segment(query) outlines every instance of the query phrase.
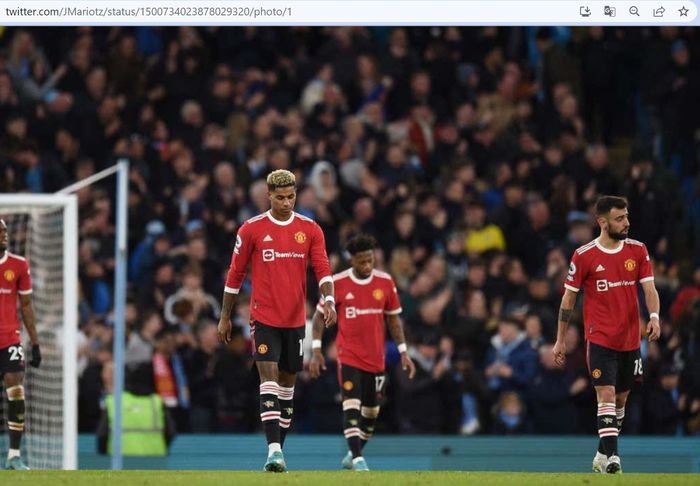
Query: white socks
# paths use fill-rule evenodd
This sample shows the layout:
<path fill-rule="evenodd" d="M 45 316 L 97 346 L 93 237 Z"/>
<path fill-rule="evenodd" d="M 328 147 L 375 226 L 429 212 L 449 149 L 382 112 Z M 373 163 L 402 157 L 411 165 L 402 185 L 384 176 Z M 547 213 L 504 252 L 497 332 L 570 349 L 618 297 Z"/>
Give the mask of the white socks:
<path fill-rule="evenodd" d="M 270 455 L 275 452 L 280 452 L 282 451 L 280 443 L 272 443 L 268 444 L 268 455 Z"/>
<path fill-rule="evenodd" d="M 7 459 L 9 460 L 15 457 L 20 457 L 20 450 L 16 449 L 9 449 Z"/>

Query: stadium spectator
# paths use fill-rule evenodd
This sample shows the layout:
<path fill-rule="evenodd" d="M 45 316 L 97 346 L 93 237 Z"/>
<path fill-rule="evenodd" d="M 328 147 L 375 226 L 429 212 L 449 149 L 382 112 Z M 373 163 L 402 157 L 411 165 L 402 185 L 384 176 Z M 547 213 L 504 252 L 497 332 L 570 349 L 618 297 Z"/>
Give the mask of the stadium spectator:
<path fill-rule="evenodd" d="M 405 373 L 399 373 L 396 379 L 397 392 L 396 403 L 399 419 L 399 430 L 404 433 L 425 434 L 453 431 L 450 421 L 456 409 L 461 416 L 460 397 L 454 394 L 454 381 L 450 372 L 453 349 L 445 342 L 440 342 L 438 333 L 429 330 L 413 336 L 413 345 L 409 347 L 409 355 L 416 365 L 416 376 L 411 380 Z"/>
<path fill-rule="evenodd" d="M 537 363 L 537 354 L 531 347 L 522 328 L 521 323 L 513 318 L 504 318 L 499 321 L 497 334 L 491 340 L 491 345 L 487 353 L 485 361 L 485 375 L 488 381 L 489 388 L 496 394 L 507 391 L 512 391 L 524 393 L 530 385 L 535 374 Z"/>
<path fill-rule="evenodd" d="M 123 428 L 122 437 L 122 455 L 127 456 L 166 456 L 170 445 L 176 434 L 176 426 L 167 408 L 162 401 L 159 395 L 154 393 L 152 381 L 144 380 L 144 368 L 132 370 L 125 378 L 125 390 L 122 396 L 122 424 Z M 105 398 L 105 406 L 103 410 L 96 430 L 97 442 L 97 451 L 101 454 L 111 454 L 112 448 L 111 435 L 114 418 L 114 401 L 110 384 L 107 388 L 108 392 Z M 110 383 L 112 367 L 111 362 L 104 370 L 103 375 L 106 382 Z"/>
<path fill-rule="evenodd" d="M 574 373 L 555 363 L 551 344 L 544 344 L 537 349 L 539 356 L 539 365 L 528 393 L 527 401 L 531 412 L 534 433 L 547 434 L 574 434 L 578 428 L 576 410 L 569 397 L 579 393 L 589 386 L 588 381 L 585 377 L 577 377 Z"/>
<path fill-rule="evenodd" d="M 656 435 L 683 435 L 683 419 L 687 412 L 690 404 L 688 395 L 680 389 L 679 371 L 670 364 L 664 364 L 659 371 L 657 381 L 646 390 L 644 403 L 650 420 L 645 425 L 649 433 Z"/>

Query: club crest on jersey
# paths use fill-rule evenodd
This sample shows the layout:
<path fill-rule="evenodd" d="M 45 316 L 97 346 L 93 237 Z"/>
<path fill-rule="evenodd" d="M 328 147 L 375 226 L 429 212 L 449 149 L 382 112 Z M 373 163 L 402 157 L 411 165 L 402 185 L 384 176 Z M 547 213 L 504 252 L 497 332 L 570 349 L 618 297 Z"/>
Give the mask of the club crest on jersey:
<path fill-rule="evenodd" d="M 299 231 L 295 233 L 294 238 L 297 243 L 302 244 L 306 241 L 307 237 L 305 233 L 301 231 Z"/>
<path fill-rule="evenodd" d="M 344 390 L 349 391 L 351 391 L 354 387 L 354 385 L 352 381 L 348 380 L 344 382 L 343 385 Z"/>
<path fill-rule="evenodd" d="M 15 279 L 15 273 L 11 270 L 6 270 L 3 275 L 6 281 L 11 282 Z"/>
<path fill-rule="evenodd" d="M 596 368 L 596 369 L 593 370 L 591 374 L 594 379 L 599 379 L 602 375 L 602 374 L 601 370 Z"/>
<path fill-rule="evenodd" d="M 375 299 L 379 301 L 384 297 L 384 294 L 382 290 L 378 288 L 374 290 L 373 290 L 372 294 Z"/>
<path fill-rule="evenodd" d="M 631 272 L 632 271 L 636 268 L 636 262 L 632 259 L 627 259 L 624 263 L 625 269 Z"/>
<path fill-rule="evenodd" d="M 260 344 L 257 349 L 259 354 L 266 354 L 268 350 L 268 346 L 264 344 Z"/>
<path fill-rule="evenodd" d="M 263 249 L 262 251 L 262 255 L 263 261 L 267 262 L 274 261 L 275 259 L 275 253 L 273 249 Z"/>

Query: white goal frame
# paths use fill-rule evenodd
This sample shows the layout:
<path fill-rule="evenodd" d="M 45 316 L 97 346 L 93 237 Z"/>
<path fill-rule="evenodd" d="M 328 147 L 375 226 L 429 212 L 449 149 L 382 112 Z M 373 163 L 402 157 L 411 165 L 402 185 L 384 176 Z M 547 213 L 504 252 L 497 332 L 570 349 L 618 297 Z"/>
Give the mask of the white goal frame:
<path fill-rule="evenodd" d="M 78 385 L 77 367 L 78 355 L 77 351 L 78 329 L 78 241 L 79 237 L 78 218 L 78 203 L 76 195 L 58 194 L 0 194 L 0 213 L 11 212 L 12 208 L 17 206 L 30 207 L 63 207 L 63 307 L 62 346 L 63 372 L 62 377 L 63 401 L 63 432 L 62 449 L 64 470 L 76 470 L 78 466 L 78 413 L 77 409 Z"/>

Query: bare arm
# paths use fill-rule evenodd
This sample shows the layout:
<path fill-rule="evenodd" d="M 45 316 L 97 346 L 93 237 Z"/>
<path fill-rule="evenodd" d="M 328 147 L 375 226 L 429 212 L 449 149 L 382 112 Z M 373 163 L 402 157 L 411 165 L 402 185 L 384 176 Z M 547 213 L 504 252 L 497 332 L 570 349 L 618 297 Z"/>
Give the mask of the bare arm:
<path fill-rule="evenodd" d="M 653 280 L 642 282 L 642 287 L 644 292 L 646 305 L 650 318 L 647 327 L 647 333 L 651 342 L 658 339 L 660 335 L 660 325 L 659 321 L 660 303 L 659 296 L 654 284 Z"/>
<path fill-rule="evenodd" d="M 564 340 L 569 321 L 573 312 L 577 297 L 577 293 L 568 289 L 566 289 L 561 302 L 558 321 L 557 338 L 553 350 L 557 364 L 562 365 L 564 364 L 566 352 L 566 348 Z"/>
<path fill-rule="evenodd" d="M 335 324 L 337 320 L 337 314 L 335 309 L 334 286 L 332 279 L 329 279 L 320 284 L 320 292 L 324 302 L 323 311 L 323 320 L 326 327 L 329 327 Z"/>
<path fill-rule="evenodd" d="M 402 344 L 405 344 L 405 338 L 403 329 L 401 321 L 398 315 L 387 315 L 387 322 L 390 333 L 395 343 L 399 346 Z"/>
<path fill-rule="evenodd" d="M 37 330 L 36 332 L 35 316 L 30 294 L 20 294 L 21 311 L 23 322 L 31 341 L 32 346 L 35 346 L 39 344 Z"/>
<path fill-rule="evenodd" d="M 230 319 L 231 313 L 236 300 L 237 294 L 230 293 L 228 292 L 224 292 L 223 295 L 221 315 L 222 318 Z"/>
<path fill-rule="evenodd" d="M 223 343 L 227 343 L 231 341 L 231 330 L 232 326 L 231 321 L 231 313 L 237 296 L 238 295 L 230 292 L 224 291 L 222 305 L 222 309 L 218 326 L 218 332 L 219 342 Z"/>
<path fill-rule="evenodd" d="M 312 341 L 318 341 L 322 340 L 324 329 L 325 327 L 323 315 L 317 310 L 316 310 L 313 316 L 312 323 L 313 321 L 312 332 Z"/>
<path fill-rule="evenodd" d="M 316 309 L 312 320 L 313 324 L 312 331 L 312 356 L 309 365 L 309 371 L 312 378 L 318 378 L 320 375 L 322 370 L 326 369 L 325 359 L 322 350 L 321 342 L 325 326 L 324 316 Z"/>
<path fill-rule="evenodd" d="M 570 290 L 566 289 L 561 301 L 559 313 L 557 336 L 557 341 L 563 341 L 564 339 L 570 318 L 573 312 L 576 301 L 577 295 L 576 293 Z"/>
<path fill-rule="evenodd" d="M 415 375 L 416 370 L 415 366 L 407 352 L 407 348 L 401 320 L 397 314 L 387 314 L 387 320 L 388 326 L 392 337 L 399 349 L 401 357 L 402 368 L 407 371 L 411 380 Z"/>

